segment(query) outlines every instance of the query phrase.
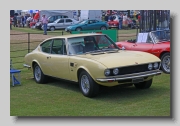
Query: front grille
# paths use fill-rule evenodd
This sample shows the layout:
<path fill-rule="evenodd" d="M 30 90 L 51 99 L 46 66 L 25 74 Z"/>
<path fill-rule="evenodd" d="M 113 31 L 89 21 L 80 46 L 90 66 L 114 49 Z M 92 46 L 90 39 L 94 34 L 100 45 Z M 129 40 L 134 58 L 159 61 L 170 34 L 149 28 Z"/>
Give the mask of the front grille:
<path fill-rule="evenodd" d="M 130 74 L 142 72 L 149 71 L 148 68 L 148 64 L 144 64 L 142 65 L 130 66 L 119 68 L 118 67 L 119 71 L 119 74 L 117 75 L 121 75 Z M 114 76 L 113 73 L 113 69 L 111 69 L 111 75 L 109 76 Z"/>

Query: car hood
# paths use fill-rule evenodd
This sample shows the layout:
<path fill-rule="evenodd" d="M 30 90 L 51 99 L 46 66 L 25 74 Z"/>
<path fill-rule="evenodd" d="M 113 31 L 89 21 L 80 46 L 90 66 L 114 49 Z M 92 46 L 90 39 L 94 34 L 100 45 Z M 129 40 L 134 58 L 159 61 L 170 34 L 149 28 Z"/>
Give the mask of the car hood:
<path fill-rule="evenodd" d="M 49 23 L 47 24 L 48 26 L 53 25 L 57 23 Z"/>
<path fill-rule="evenodd" d="M 145 52 L 135 51 L 128 51 L 124 50 L 122 51 L 121 49 L 121 51 L 114 53 L 106 53 L 102 54 L 98 53 L 96 54 L 92 54 L 78 55 L 78 57 L 86 58 L 94 60 L 98 62 L 99 62 L 104 65 L 108 68 L 118 67 L 125 66 L 133 65 L 138 64 L 143 64 L 151 62 L 160 62 L 160 59 L 157 57 L 151 54 Z"/>

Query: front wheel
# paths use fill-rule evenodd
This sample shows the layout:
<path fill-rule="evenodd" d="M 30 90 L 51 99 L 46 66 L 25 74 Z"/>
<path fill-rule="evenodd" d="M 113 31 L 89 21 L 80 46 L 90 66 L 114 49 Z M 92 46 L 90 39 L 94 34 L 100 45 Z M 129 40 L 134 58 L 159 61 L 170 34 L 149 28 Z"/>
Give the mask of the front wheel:
<path fill-rule="evenodd" d="M 80 74 L 79 79 L 79 83 L 80 89 L 83 95 L 87 97 L 93 97 L 97 96 L 97 95 L 99 91 L 99 86 L 92 78 L 86 71 L 82 71 Z"/>
<path fill-rule="evenodd" d="M 47 82 L 47 78 L 43 73 L 41 69 L 38 64 L 35 64 L 34 67 L 34 72 L 33 70 L 34 76 L 34 80 L 35 78 L 36 83 L 46 83 Z"/>
<path fill-rule="evenodd" d="M 76 31 L 81 31 L 83 29 L 79 28 L 76 28 Z"/>
<path fill-rule="evenodd" d="M 170 53 L 164 53 L 161 58 L 161 68 L 164 73 L 170 74 Z"/>
<path fill-rule="evenodd" d="M 135 84 L 133 85 L 138 89 L 147 89 L 151 87 L 152 83 L 152 80 L 154 79 L 150 79 L 150 80 L 142 82 Z"/>

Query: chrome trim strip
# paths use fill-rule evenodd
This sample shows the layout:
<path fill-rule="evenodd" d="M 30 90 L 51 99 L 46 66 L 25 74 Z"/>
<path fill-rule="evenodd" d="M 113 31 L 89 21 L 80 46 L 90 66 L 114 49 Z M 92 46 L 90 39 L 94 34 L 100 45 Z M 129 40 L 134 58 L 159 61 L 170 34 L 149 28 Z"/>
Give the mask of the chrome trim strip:
<path fill-rule="evenodd" d="M 30 68 L 32 67 L 26 64 L 23 64 L 24 67 Z"/>
<path fill-rule="evenodd" d="M 149 72 L 145 72 L 133 74 L 124 75 L 112 78 L 97 78 L 96 80 L 100 82 L 116 81 L 120 80 L 133 79 L 133 78 L 146 77 L 150 76 L 159 75 L 163 72 L 159 70 L 157 71 Z"/>

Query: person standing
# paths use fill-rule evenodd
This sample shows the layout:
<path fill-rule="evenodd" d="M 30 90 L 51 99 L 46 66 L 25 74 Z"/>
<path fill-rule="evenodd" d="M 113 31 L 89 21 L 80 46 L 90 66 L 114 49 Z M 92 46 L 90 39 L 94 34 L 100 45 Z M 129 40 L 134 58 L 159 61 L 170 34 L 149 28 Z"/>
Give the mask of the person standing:
<path fill-rule="evenodd" d="M 15 15 L 13 19 L 14 23 L 14 27 L 17 27 L 17 16 Z"/>
<path fill-rule="evenodd" d="M 105 14 L 105 21 L 108 22 L 108 16 L 109 15 Z"/>
<path fill-rule="evenodd" d="M 10 30 L 12 30 L 12 21 L 10 16 Z"/>
<path fill-rule="evenodd" d="M 47 28 L 48 20 L 46 16 L 45 17 L 45 13 L 42 17 L 41 22 L 43 26 L 44 34 L 45 35 L 47 35 Z"/>
<path fill-rule="evenodd" d="M 123 25 L 127 27 L 127 15 L 125 13 L 123 16 Z"/>
<path fill-rule="evenodd" d="M 23 15 L 21 18 L 21 22 L 24 29 L 25 22 L 25 19 Z"/>
<path fill-rule="evenodd" d="M 123 19 L 123 15 L 121 13 L 119 16 L 119 30 L 122 29 Z"/>

